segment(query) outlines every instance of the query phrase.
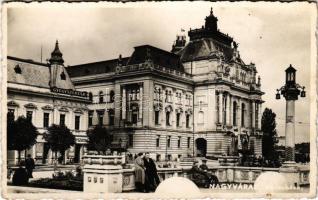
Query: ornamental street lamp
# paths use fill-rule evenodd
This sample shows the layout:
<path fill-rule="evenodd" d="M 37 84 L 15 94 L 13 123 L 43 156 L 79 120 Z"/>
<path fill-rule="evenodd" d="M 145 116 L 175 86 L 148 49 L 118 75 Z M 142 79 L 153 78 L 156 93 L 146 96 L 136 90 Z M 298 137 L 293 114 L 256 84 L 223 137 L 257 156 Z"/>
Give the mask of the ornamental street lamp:
<path fill-rule="evenodd" d="M 292 162 L 292 164 L 295 160 L 295 101 L 298 100 L 298 96 L 302 97 L 306 97 L 305 87 L 301 86 L 300 85 L 296 83 L 296 69 L 291 66 L 293 65 L 291 65 L 285 70 L 286 74 L 286 82 L 284 86 L 283 86 L 279 89 L 277 89 L 276 99 L 280 99 L 280 95 L 284 95 L 282 96 L 285 97 L 286 101 L 286 114 L 285 137 L 286 139 L 285 144 L 285 162 Z"/>

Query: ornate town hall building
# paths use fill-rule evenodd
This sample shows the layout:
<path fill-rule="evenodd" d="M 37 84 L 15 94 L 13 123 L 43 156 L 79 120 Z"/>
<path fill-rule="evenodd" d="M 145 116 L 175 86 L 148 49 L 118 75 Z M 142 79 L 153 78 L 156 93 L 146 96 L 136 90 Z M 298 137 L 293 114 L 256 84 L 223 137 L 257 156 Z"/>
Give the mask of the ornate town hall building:
<path fill-rule="evenodd" d="M 73 66 L 67 69 L 75 86 L 78 90 L 89 91 L 93 102 L 89 107 L 89 125 L 103 124 L 113 130 L 115 141 L 127 148 L 132 153 L 148 151 L 159 159 L 189 156 L 203 156 L 232 155 L 243 149 L 250 150 L 256 154 L 261 155 L 261 138 L 260 125 L 262 97 L 260 78 L 256 78 L 257 70 L 253 63 L 245 64 L 240 56 L 236 42 L 229 36 L 219 31 L 217 25 L 217 20 L 212 11 L 205 21 L 205 26 L 199 29 L 189 30 L 190 41 L 186 43 L 186 36 L 178 35 L 171 52 L 165 51 L 148 45 L 138 46 L 130 57 L 104 61 Z"/>
<path fill-rule="evenodd" d="M 205 26 L 199 29 L 190 29 L 188 43 L 185 35 L 178 35 L 176 40 L 170 52 L 148 45 L 137 46 L 130 57 L 120 57 L 116 59 L 78 65 L 62 68 L 68 83 L 67 87 L 88 93 L 89 100 L 71 95 L 67 97 L 57 95 L 53 96 L 59 100 L 60 104 L 54 103 L 52 97 L 49 97 L 50 103 L 45 99 L 41 100 L 41 105 L 34 102 L 33 108 L 44 113 L 44 107 L 51 113 L 58 112 L 64 112 L 69 113 L 69 120 L 73 119 L 79 113 L 83 113 L 83 128 L 92 127 L 99 124 L 108 128 L 113 134 L 113 148 L 122 148 L 133 154 L 140 152 L 150 152 L 152 156 L 158 160 L 175 159 L 179 157 L 202 156 L 236 155 L 240 150 L 249 150 L 258 155 L 262 154 L 260 125 L 262 97 L 260 78 L 256 76 L 257 72 L 254 63 L 246 64 L 240 57 L 237 43 L 229 36 L 218 30 L 217 20 L 212 11 L 205 21 Z M 8 105 L 19 107 L 25 106 L 15 100 L 8 89 L 9 93 Z M 14 63 L 9 69 L 9 73 L 16 73 L 14 67 L 19 60 L 21 67 L 25 61 L 11 58 Z M 58 121 L 57 115 L 51 120 Z M 63 80 L 56 80 L 57 84 Z M 77 112 L 78 108 L 82 112 Z M 71 122 L 70 126 L 75 126 Z"/>

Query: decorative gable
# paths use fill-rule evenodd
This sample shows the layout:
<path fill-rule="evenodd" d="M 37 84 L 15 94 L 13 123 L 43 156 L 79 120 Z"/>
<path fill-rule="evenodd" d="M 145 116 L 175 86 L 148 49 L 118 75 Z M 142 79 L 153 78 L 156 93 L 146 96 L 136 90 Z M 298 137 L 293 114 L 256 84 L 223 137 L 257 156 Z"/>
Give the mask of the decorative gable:
<path fill-rule="evenodd" d="M 59 111 L 64 112 L 69 112 L 68 108 L 64 107 L 61 107 L 59 110 Z"/>
<path fill-rule="evenodd" d="M 36 105 L 32 103 L 29 103 L 23 106 L 26 108 L 31 109 L 37 109 L 37 106 Z"/>
<path fill-rule="evenodd" d="M 53 107 L 49 105 L 46 105 L 41 108 L 44 110 L 53 110 Z"/>
<path fill-rule="evenodd" d="M 74 113 L 83 114 L 83 111 L 80 109 L 78 108 L 74 110 Z"/>
<path fill-rule="evenodd" d="M 19 107 L 19 104 L 14 101 L 9 101 L 7 104 L 7 106 L 15 107 Z"/>

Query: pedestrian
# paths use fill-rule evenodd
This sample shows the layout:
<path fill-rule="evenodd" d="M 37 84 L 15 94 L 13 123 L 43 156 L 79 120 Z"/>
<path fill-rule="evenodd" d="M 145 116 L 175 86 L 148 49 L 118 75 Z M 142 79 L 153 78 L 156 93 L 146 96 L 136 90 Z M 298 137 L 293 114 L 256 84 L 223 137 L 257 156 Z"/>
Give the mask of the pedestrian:
<path fill-rule="evenodd" d="M 23 165 L 21 161 L 19 164 L 19 168 L 15 170 L 13 175 L 12 180 L 13 185 L 21 186 L 22 185 L 27 185 L 28 183 L 29 177 L 27 172 L 25 168 L 23 168 Z"/>
<path fill-rule="evenodd" d="M 145 178 L 145 170 L 143 157 L 143 153 L 139 153 L 136 158 L 135 161 L 135 183 L 137 191 L 142 192 L 144 192 Z"/>
<path fill-rule="evenodd" d="M 200 165 L 200 169 L 202 169 L 204 171 L 208 171 L 207 163 L 207 159 L 203 158 L 205 159 L 202 159 L 202 164 Z"/>
<path fill-rule="evenodd" d="M 146 152 L 145 155 L 144 159 L 143 157 L 144 162 L 146 179 L 145 184 L 145 188 L 146 192 L 155 191 L 160 182 L 159 175 L 158 177 L 156 165 L 152 158 L 150 158 L 150 156 L 149 152 Z"/>
<path fill-rule="evenodd" d="M 33 169 L 35 168 L 35 164 L 34 160 L 29 153 L 27 156 L 27 159 L 25 161 L 25 167 L 27 171 L 28 176 L 29 178 L 33 178 L 32 172 L 33 174 Z"/>

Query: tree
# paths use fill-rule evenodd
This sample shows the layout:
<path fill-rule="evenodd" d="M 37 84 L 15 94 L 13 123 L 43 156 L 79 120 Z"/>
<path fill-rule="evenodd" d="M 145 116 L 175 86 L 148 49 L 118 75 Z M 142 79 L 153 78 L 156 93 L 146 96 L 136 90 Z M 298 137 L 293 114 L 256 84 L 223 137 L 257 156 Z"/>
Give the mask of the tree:
<path fill-rule="evenodd" d="M 37 128 L 33 125 L 31 121 L 27 119 L 23 116 L 21 116 L 15 121 L 11 120 L 7 120 L 7 149 L 10 150 L 17 150 L 18 152 L 18 161 L 20 164 L 21 156 L 21 151 L 28 149 L 33 146 L 36 142 L 36 140 L 38 133 Z"/>
<path fill-rule="evenodd" d="M 109 149 L 112 141 L 112 138 L 108 130 L 102 126 L 98 125 L 99 126 L 95 126 L 94 129 L 90 130 L 87 131 L 88 141 L 88 149 L 91 150 L 95 150 L 100 154 L 106 154 L 106 150 Z"/>
<path fill-rule="evenodd" d="M 55 159 L 57 159 L 57 153 L 60 152 L 63 156 L 65 151 L 75 144 L 75 137 L 67 127 L 68 126 L 63 125 L 59 125 L 53 124 L 48 128 L 48 130 L 43 136 L 44 138 L 47 142 L 50 148 L 55 154 Z"/>
<path fill-rule="evenodd" d="M 262 151 L 264 158 L 268 160 L 272 160 L 277 159 L 276 157 L 275 148 L 274 150 L 275 145 L 278 141 L 277 142 L 276 122 L 276 115 L 271 109 L 267 108 L 264 109 L 266 110 L 264 110 L 261 122 L 261 129 L 263 133 L 262 144 Z"/>

